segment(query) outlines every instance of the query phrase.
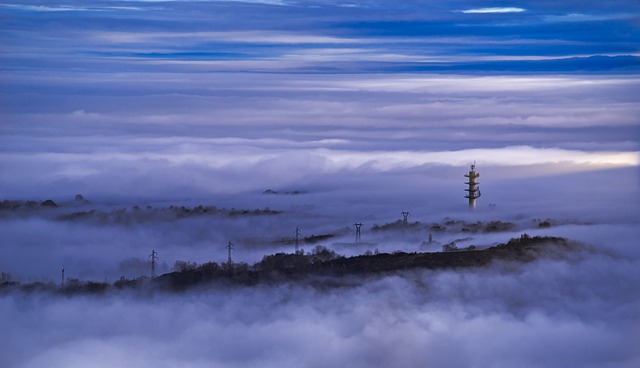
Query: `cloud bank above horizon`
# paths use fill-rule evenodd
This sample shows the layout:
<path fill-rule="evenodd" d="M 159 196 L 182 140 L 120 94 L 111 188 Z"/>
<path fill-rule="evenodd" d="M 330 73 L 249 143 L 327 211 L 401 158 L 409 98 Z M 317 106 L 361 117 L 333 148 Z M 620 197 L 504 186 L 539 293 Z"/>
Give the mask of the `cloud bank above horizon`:
<path fill-rule="evenodd" d="M 0 3 L 0 14 L 7 20 L 0 27 L 2 85 L 0 117 L 0 192 L 6 198 L 67 198 L 79 192 L 91 197 L 137 196 L 169 198 L 175 192 L 186 198 L 228 193 L 256 193 L 268 188 L 330 188 L 330 182 L 341 188 L 353 175 L 382 183 L 408 172 L 425 180 L 439 176 L 439 166 L 455 167 L 462 173 L 473 160 L 492 172 L 494 179 L 553 175 L 639 166 L 638 127 L 640 83 L 638 76 L 638 30 L 631 16 L 639 5 L 625 2 L 579 8 L 582 18 L 572 1 L 554 5 L 524 2 L 515 7 L 478 6 L 477 2 L 402 2 L 398 3 L 322 1 L 95 1 L 50 5 L 37 1 Z"/>

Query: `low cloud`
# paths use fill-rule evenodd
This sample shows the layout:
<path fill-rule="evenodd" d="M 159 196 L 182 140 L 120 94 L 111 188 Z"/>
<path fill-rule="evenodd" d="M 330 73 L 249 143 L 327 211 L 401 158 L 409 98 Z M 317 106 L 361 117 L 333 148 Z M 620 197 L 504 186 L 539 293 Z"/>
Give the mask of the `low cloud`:
<path fill-rule="evenodd" d="M 634 345 L 638 338 L 639 304 L 633 281 L 638 278 L 639 260 L 636 256 L 621 263 L 619 259 L 596 253 L 563 260 L 542 260 L 523 265 L 497 264 L 489 268 L 451 271 L 414 271 L 366 279 L 354 279 L 349 287 L 318 289 L 301 283 L 231 289 L 211 288 L 179 294 L 134 295 L 119 293 L 95 297 L 50 297 L 39 295 L 4 295 L 0 297 L 0 309 L 7 322 L 0 340 L 7 349 L 0 359 L 3 366 L 21 367 L 85 365 L 98 360 L 106 366 L 135 365 L 140 367 L 169 366 L 219 367 L 304 365 L 372 367 L 435 365 L 443 367 L 508 365 L 557 367 L 576 366 L 608 366 L 626 368 L 634 367 L 640 359 Z"/>

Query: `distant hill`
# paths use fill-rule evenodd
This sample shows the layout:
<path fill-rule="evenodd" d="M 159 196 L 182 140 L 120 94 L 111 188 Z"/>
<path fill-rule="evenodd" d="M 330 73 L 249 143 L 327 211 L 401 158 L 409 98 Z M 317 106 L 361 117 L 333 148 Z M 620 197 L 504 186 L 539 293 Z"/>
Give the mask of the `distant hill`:
<path fill-rule="evenodd" d="M 30 293 L 39 292 L 67 295 L 100 294 L 113 290 L 143 290 L 147 292 L 160 291 L 171 292 L 182 291 L 203 285 L 237 287 L 288 282 L 307 282 L 316 287 L 328 287 L 343 286 L 349 282 L 347 276 L 366 276 L 413 269 L 428 269 L 432 270 L 461 269 L 487 266 L 494 262 L 506 261 L 524 263 L 547 257 L 560 258 L 567 257 L 571 252 L 585 249 L 584 245 L 559 237 L 540 236 L 532 237 L 524 234 L 519 237 L 486 249 L 476 249 L 472 247 L 463 249 L 447 248 L 451 251 L 435 252 L 401 252 L 370 254 L 347 257 L 341 256 L 326 247 L 318 245 L 308 255 L 301 252 L 290 254 L 281 253 L 268 255 L 252 266 L 242 263 L 230 265 L 210 262 L 199 265 L 186 262 L 177 262 L 178 271 L 164 274 L 154 279 L 142 277 L 132 280 L 122 278 L 112 284 L 74 279 L 67 279 L 64 285 L 37 282 L 24 284 L 12 280 L 9 274 L 3 273 L 0 282 L 0 294 L 15 291 Z"/>
<path fill-rule="evenodd" d="M 293 280 L 303 280 L 309 276 L 318 276 L 341 277 L 347 275 L 365 275 L 420 268 L 429 269 L 451 269 L 481 267 L 497 261 L 529 262 L 542 257 L 561 257 L 571 251 L 580 249 L 584 246 L 560 237 L 532 237 L 524 233 L 521 237 L 510 239 L 508 242 L 484 249 L 465 249 L 446 252 L 420 252 L 408 253 L 404 252 L 384 253 L 347 257 L 339 256 L 327 248 L 319 246 L 310 254 L 288 254 L 282 253 L 266 256 L 251 268 L 244 264 L 234 267 L 209 263 L 204 265 L 165 274 L 153 281 L 163 289 L 182 290 L 201 284 L 219 281 L 225 283 L 251 285 L 262 283 L 274 283 Z"/>

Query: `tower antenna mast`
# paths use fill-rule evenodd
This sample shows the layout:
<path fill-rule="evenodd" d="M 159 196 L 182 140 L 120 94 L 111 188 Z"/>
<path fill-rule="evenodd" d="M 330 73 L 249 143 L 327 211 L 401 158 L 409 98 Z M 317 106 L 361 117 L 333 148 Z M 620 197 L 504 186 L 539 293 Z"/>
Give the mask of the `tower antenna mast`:
<path fill-rule="evenodd" d="M 481 195 L 479 184 L 477 180 L 481 175 L 475 171 L 476 164 L 474 160 L 474 163 L 470 167 L 469 173 L 464 175 L 469 180 L 464 184 L 468 184 L 468 188 L 464 190 L 468 192 L 465 196 L 469 201 L 469 205 L 470 209 L 476 208 L 476 199 L 480 197 Z"/>

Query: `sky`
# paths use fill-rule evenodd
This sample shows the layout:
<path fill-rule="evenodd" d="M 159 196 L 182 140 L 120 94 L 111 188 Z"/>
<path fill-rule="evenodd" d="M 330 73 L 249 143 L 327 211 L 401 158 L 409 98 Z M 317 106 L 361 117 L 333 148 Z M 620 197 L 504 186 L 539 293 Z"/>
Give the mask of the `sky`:
<path fill-rule="evenodd" d="M 174 197 L 178 191 L 198 198 L 218 193 L 243 193 L 272 187 L 285 188 L 310 185 L 303 178 L 360 169 L 370 172 L 389 172 L 432 164 L 464 167 L 474 160 L 485 167 L 557 163 L 636 167 L 638 163 L 638 13 L 639 3 L 626 1 L 590 2 L 494 2 L 436 1 L 432 2 L 324 1 L 143 1 L 1 2 L 2 23 L 0 65 L 2 69 L 0 187 L 6 198 L 67 197 L 78 193 L 98 197 Z"/>
<path fill-rule="evenodd" d="M 253 264 L 267 254 L 291 249 L 275 243 L 299 227 L 304 235 L 340 234 L 325 245 L 348 256 L 369 250 L 439 251 L 419 246 L 428 233 L 372 233 L 371 226 L 397 221 L 402 211 L 410 211 L 410 221 L 441 222 L 446 218 L 515 222 L 518 228 L 507 233 L 473 235 L 474 244 L 486 247 L 522 233 L 562 236 L 587 244 L 592 250 L 570 259 L 541 260 L 525 266 L 495 265 L 489 269 L 438 272 L 418 271 L 354 281 L 352 287 L 319 291 L 308 285 L 288 285 L 146 297 L 119 294 L 71 299 L 33 295 L 0 295 L 0 323 L 11 333 L 0 336 L 0 346 L 10 346 L 12 354 L 0 354 L 1 367 L 116 366 L 132 361 L 138 366 L 374 366 L 415 365 L 500 367 L 569 366 L 636 367 L 640 358 L 630 342 L 638 341 L 640 257 L 635 242 L 640 233 L 640 103 L 640 3 L 636 1 L 320 1 L 256 0 L 0 1 L 0 200 L 54 200 L 60 208 L 0 212 L 0 270 L 24 282 L 57 281 L 63 265 L 69 277 L 109 282 L 148 273 L 148 253 L 159 251 L 161 273 L 171 271 L 174 261 L 225 261 L 227 241 L 235 242 L 234 259 Z M 166 218 L 167 207 L 184 205 L 255 210 L 267 207 L 283 212 L 275 216 Z M 475 161 L 483 194 L 475 211 L 468 211 L 463 175 Z M 363 246 L 352 246 L 353 223 L 364 222 Z M 99 214 L 84 220 L 61 220 L 61 215 L 94 210 Z M 438 244 L 467 236 L 457 232 L 436 236 Z M 536 219 L 552 218 L 551 229 L 535 228 Z M 89 203 L 73 201 L 80 193 Z M 263 195 L 268 188 L 281 194 Z"/>

